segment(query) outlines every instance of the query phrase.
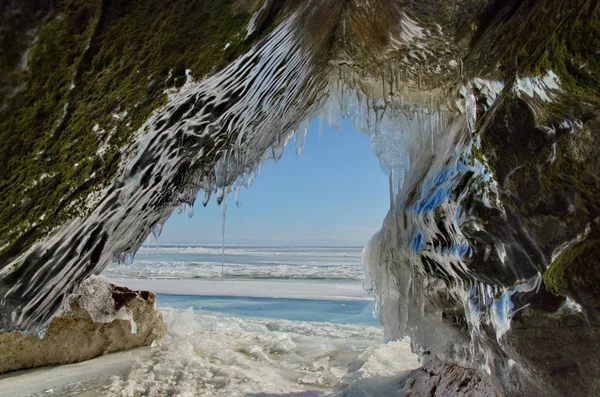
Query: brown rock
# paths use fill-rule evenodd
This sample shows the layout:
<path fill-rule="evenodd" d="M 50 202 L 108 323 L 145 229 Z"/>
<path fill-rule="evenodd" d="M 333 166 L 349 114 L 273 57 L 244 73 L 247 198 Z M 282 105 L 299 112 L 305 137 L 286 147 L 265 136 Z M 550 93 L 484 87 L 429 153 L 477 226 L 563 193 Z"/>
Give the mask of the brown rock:
<path fill-rule="evenodd" d="M 108 353 L 149 345 L 155 340 L 164 336 L 166 332 L 166 325 L 163 321 L 161 313 L 155 307 L 156 295 L 146 291 L 134 291 L 110 284 L 102 277 L 92 276 L 81 284 L 78 294 L 70 296 L 66 306 L 54 317 L 45 333 L 45 337 L 41 340 L 35 335 L 24 335 L 18 332 L 0 334 L 0 373 L 21 369 L 57 364 L 63 364 L 83 361 Z"/>
<path fill-rule="evenodd" d="M 412 371 L 406 382 L 406 386 L 410 387 L 410 396 L 450 397 L 450 396 L 473 397 L 497 397 L 502 395 L 493 385 L 489 377 L 475 370 L 458 366 L 459 365 L 444 363 L 437 359 L 433 358 L 423 366 Z"/>

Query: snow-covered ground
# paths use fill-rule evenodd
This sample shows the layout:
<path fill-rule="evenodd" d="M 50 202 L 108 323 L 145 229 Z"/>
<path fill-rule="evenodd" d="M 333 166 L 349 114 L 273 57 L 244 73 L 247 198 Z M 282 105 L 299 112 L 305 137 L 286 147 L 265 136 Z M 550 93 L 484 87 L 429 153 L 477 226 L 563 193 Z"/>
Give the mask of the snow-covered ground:
<path fill-rule="evenodd" d="M 37 396 L 162 396 L 168 395 L 187 396 L 303 396 L 398 396 L 409 370 L 418 366 L 417 359 L 410 351 L 408 343 L 401 341 L 382 344 L 382 328 L 363 325 L 216 316 L 187 310 L 163 308 L 164 317 L 169 326 L 169 333 L 165 339 L 156 343 L 153 347 L 109 355 L 78 364 L 20 372 L 0 377 L 0 396 L 24 396 L 33 394 Z"/>

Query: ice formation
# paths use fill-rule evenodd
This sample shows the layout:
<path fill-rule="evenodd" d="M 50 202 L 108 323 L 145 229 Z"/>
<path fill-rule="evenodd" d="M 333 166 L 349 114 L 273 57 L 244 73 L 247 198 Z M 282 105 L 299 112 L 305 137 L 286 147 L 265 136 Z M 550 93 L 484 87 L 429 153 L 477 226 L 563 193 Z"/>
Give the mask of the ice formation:
<path fill-rule="evenodd" d="M 81 306 L 90 316 L 93 321 L 99 323 L 109 323 L 115 320 L 124 320 L 129 322 L 131 326 L 131 333 L 137 333 L 137 325 L 132 314 L 125 305 L 117 310 L 109 310 L 114 304 L 113 291 L 109 283 L 100 276 L 91 276 L 82 283 L 78 290 L 78 294 L 81 298 L 77 299 L 77 304 Z M 66 311 L 71 310 L 69 306 L 71 301 L 67 300 L 67 304 L 60 309 Z"/>
<path fill-rule="evenodd" d="M 12 251 L 0 273 L 5 283 L 0 286 L 2 301 L 0 327 L 33 331 L 45 325 L 77 283 L 106 267 L 113 258 L 129 263 L 149 232 L 160 232 L 161 225 L 179 205 L 192 205 L 201 189 L 205 206 L 212 196 L 225 206 L 228 192 L 235 189 L 238 205 L 240 188 L 250 186 L 266 160 L 278 161 L 293 135 L 297 152 L 302 151 L 307 123 L 317 117 L 336 129 L 347 116 L 359 131 L 368 135 L 371 147 L 390 177 L 390 209 L 380 230 L 363 251 L 368 288 L 377 294 L 387 338 L 398 339 L 409 336 L 416 353 L 434 352 L 442 360 L 487 372 L 507 394 L 554 395 L 566 390 L 569 381 L 592 391 L 583 365 L 559 378 L 557 364 L 523 348 L 531 339 L 544 346 L 536 330 L 546 327 L 560 335 L 559 315 L 577 321 L 582 306 L 550 293 L 552 280 L 542 280 L 542 274 L 559 259 L 551 254 L 585 246 L 567 245 L 587 228 L 597 229 L 596 172 L 585 164 L 595 164 L 593 132 L 597 108 L 588 87 L 596 78 L 581 65 L 573 78 L 562 81 L 558 76 L 575 72 L 583 50 L 566 60 L 529 69 L 520 67 L 521 53 L 535 55 L 520 38 L 544 33 L 520 32 L 513 48 L 507 45 L 508 62 L 496 47 L 517 28 L 510 18 L 487 20 L 477 11 L 478 1 L 444 2 L 330 1 L 306 0 L 244 54 L 219 71 L 199 81 L 187 70 L 185 85 L 169 93 L 167 103 L 138 129 L 134 142 L 124 148 L 118 176 L 107 188 L 89 196 L 85 204 L 91 213 L 65 223 L 26 252 Z M 548 8 L 574 30 L 580 26 L 563 4 L 553 1 L 531 4 L 533 11 L 513 14 L 518 26 L 545 22 Z M 535 38 L 561 54 L 570 42 L 551 43 Z M 526 314 L 520 321 L 540 325 L 515 329 L 514 317 Z M 259 15 L 246 28 L 247 37 L 254 34 Z M 476 27 L 459 12 L 482 18 Z M 499 13 L 502 18 L 514 11 L 498 3 Z M 265 0 L 256 13 L 270 9 L 273 2 Z M 568 295 L 560 279 L 555 292 Z M 533 316 L 540 307 L 545 310 L 542 318 Z"/>
<path fill-rule="evenodd" d="M 160 396 L 171 393 L 192 397 L 198 395 L 228 397 L 255 395 L 299 393 L 323 397 L 357 397 L 387 395 L 405 379 L 409 371 L 419 365 L 416 356 L 411 353 L 409 344 L 403 340 L 381 345 L 381 329 L 370 326 L 260 319 L 246 319 L 217 316 L 186 310 L 162 308 L 170 331 L 165 339 L 155 343 L 151 351 L 136 351 L 137 360 L 113 354 L 92 362 L 86 368 L 70 367 L 68 373 L 62 373 L 58 383 L 47 371 L 43 374 L 46 379 L 45 385 L 52 385 L 52 395 L 95 393 L 104 396 L 135 396 L 139 395 Z M 8 390 L 35 390 L 37 380 L 34 375 L 28 378 L 32 386 L 15 385 L 7 380 L 0 380 L 0 385 Z M 77 381 L 65 385 L 65 379 Z"/>
<path fill-rule="evenodd" d="M 216 279 L 224 275 L 228 279 L 289 279 L 308 280 L 313 279 L 358 280 L 362 279 L 362 268 L 359 248 L 310 248 L 306 247 L 281 249 L 277 247 L 227 247 L 225 260 L 223 263 L 221 248 L 214 246 L 191 246 L 187 247 L 173 246 L 149 247 L 145 246 L 138 250 L 135 260 L 131 265 L 123 266 L 115 263 L 110 265 L 104 272 L 106 276 L 122 278 L 140 278 L 159 279 L 163 278 L 194 279 Z"/>

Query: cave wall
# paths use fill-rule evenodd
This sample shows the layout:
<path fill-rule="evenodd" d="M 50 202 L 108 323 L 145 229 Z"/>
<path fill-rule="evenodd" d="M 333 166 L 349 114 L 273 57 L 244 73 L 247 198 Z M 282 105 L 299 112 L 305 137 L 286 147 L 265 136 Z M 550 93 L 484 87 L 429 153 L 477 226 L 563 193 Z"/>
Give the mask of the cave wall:
<path fill-rule="evenodd" d="M 2 44 L 7 48 L 3 72 L 3 105 L 0 109 L 1 168 L 0 261 L 2 281 L 0 285 L 3 307 L 0 328 L 34 329 L 47 323 L 62 302 L 86 276 L 99 272 L 113 259 L 131 256 L 146 235 L 182 201 L 193 202 L 182 190 L 191 177 L 189 161 L 173 162 L 172 174 L 151 177 L 147 167 L 164 153 L 143 153 L 146 143 L 139 140 L 148 130 L 147 123 L 157 109 L 165 107 L 170 94 L 180 92 L 185 83 L 216 75 L 271 30 L 295 5 L 290 2 L 267 3 L 261 8 L 251 2 L 229 1 L 132 3 L 125 1 L 11 2 L 3 9 Z M 163 130 L 171 130 L 195 100 L 200 108 L 210 101 L 204 112 L 215 118 L 233 104 L 216 96 L 188 98 L 166 110 L 170 117 L 159 123 Z M 207 152 L 213 152 L 200 167 L 212 168 L 217 159 L 215 155 L 225 139 L 202 138 L 182 140 L 180 130 L 177 145 L 187 144 L 189 152 L 197 154 L 198 144 Z M 157 185 L 161 179 L 160 193 L 138 192 L 138 197 L 132 199 L 130 191 L 138 185 Z M 125 162 L 136 162 L 135 156 L 142 160 L 125 170 Z M 164 135 L 160 143 L 176 151 L 176 145 L 169 146 Z"/>

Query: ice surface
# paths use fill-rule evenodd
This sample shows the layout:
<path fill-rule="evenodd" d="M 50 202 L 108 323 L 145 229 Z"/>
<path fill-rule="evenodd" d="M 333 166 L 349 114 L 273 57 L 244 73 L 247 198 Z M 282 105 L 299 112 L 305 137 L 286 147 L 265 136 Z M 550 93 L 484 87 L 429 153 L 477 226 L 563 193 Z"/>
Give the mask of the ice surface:
<path fill-rule="evenodd" d="M 359 264 L 346 264 L 338 262 L 316 262 L 292 264 L 287 261 L 281 264 L 278 263 L 277 258 L 273 258 L 271 263 L 264 263 L 254 266 L 232 263 L 228 262 L 229 257 L 227 256 L 224 264 L 219 261 L 187 261 L 179 260 L 161 261 L 145 260 L 142 256 L 138 256 L 132 264 L 127 266 L 121 265 L 111 265 L 102 273 L 109 277 L 148 278 L 158 279 L 169 278 L 192 279 L 216 279 L 220 278 L 233 279 L 263 279 L 352 280 L 361 280 L 363 276 L 363 267 Z"/>
<path fill-rule="evenodd" d="M 97 388 L 103 385 L 108 385 L 112 376 L 122 376 L 128 373 L 140 358 L 151 355 L 153 350 L 149 347 L 114 353 L 79 363 L 14 372 L 0 375 L 0 397 L 20 397 L 55 396 L 60 397 L 67 396 L 84 395 L 85 390 Z M 89 396 L 100 397 L 100 395 L 92 392 Z"/>
<path fill-rule="evenodd" d="M 215 246 L 167 246 L 155 247 L 144 247 L 139 250 L 133 263 L 129 265 L 111 264 L 103 274 L 110 277 L 209 279 L 220 278 L 222 273 L 226 278 L 247 279 L 313 279 L 358 280 L 362 278 L 362 268 L 360 258 L 361 247 L 272 247 L 228 246 L 224 265 L 221 260 L 221 250 Z"/>
<path fill-rule="evenodd" d="M 373 298 L 366 294 L 359 282 L 319 282 L 288 280 L 282 281 L 232 280 L 215 281 L 211 280 L 203 280 L 143 279 L 110 278 L 109 281 L 136 290 L 148 290 L 158 293 L 182 295 L 229 296 L 289 298 L 294 299 L 341 300 L 354 300 L 359 299 L 370 300 Z"/>
<path fill-rule="evenodd" d="M 227 247 L 228 256 L 252 256 L 271 257 L 289 256 L 302 258 L 309 256 L 315 256 L 315 251 L 317 251 L 319 257 L 334 257 L 357 258 L 361 257 L 361 249 L 358 249 L 353 252 L 348 252 L 346 247 L 314 247 L 310 246 L 304 247 L 266 246 L 257 247 L 253 246 L 241 246 Z M 204 245 L 200 246 L 194 245 L 165 245 L 167 244 L 148 249 L 143 247 L 139 249 L 136 258 L 142 258 L 146 254 L 185 254 L 208 255 L 221 255 L 221 245 Z"/>
<path fill-rule="evenodd" d="M 162 396 L 167 395 L 190 396 L 220 396 L 224 397 L 277 396 L 302 391 L 306 396 L 335 397 L 377 397 L 395 395 L 408 371 L 418 366 L 417 357 L 411 353 L 408 343 L 402 341 L 382 344 L 382 329 L 363 325 L 353 325 L 215 316 L 189 309 L 183 310 L 161 308 L 169 330 L 165 339 L 154 343 L 152 348 L 106 356 L 76 365 L 18 373 L 10 377 L 0 377 L 0 396 L 19 396 L 38 392 L 42 395 L 65 396 L 70 395 L 103 396 Z"/>
<path fill-rule="evenodd" d="M 221 396 L 225 397 L 269 395 L 273 396 L 296 392 L 308 392 L 315 396 L 380 397 L 398 389 L 398 385 L 408 371 L 419 365 L 406 342 L 394 342 L 384 346 L 380 329 L 367 326 L 276 320 L 246 319 L 213 316 L 186 310 L 164 308 L 163 312 L 170 331 L 165 339 L 155 344 L 151 354 L 143 354 L 125 374 L 117 372 L 112 376 L 93 382 L 71 385 L 70 392 L 87 390 L 88 395 L 117 396 L 132 396 L 136 395 L 161 396 L 168 394 L 183 396 Z M 55 388 L 53 395 L 64 395 L 60 391 L 70 389 L 64 386 Z"/>

